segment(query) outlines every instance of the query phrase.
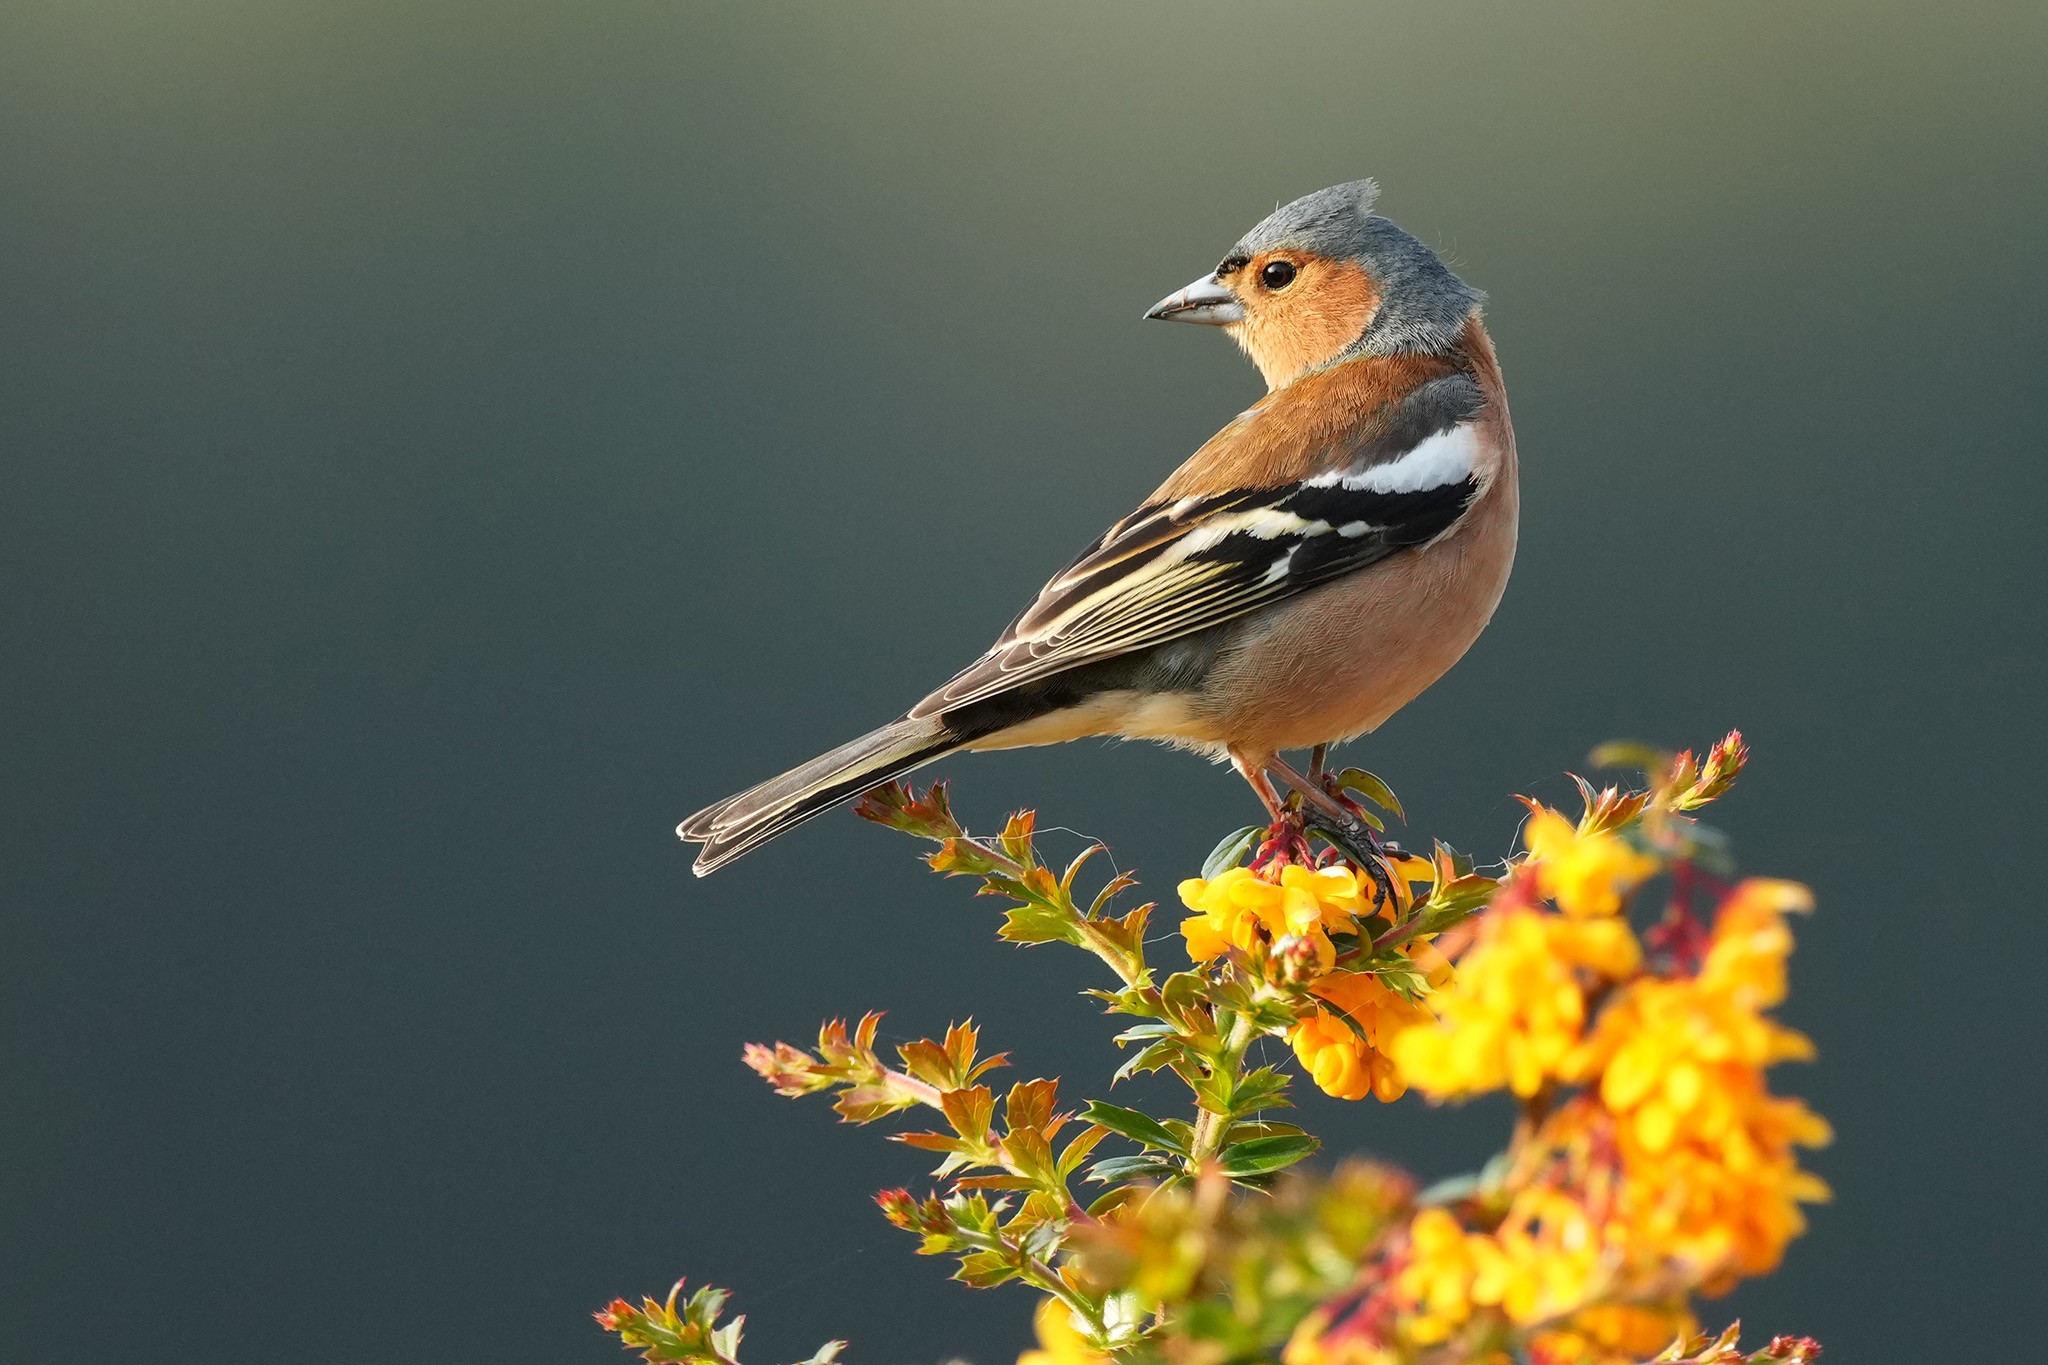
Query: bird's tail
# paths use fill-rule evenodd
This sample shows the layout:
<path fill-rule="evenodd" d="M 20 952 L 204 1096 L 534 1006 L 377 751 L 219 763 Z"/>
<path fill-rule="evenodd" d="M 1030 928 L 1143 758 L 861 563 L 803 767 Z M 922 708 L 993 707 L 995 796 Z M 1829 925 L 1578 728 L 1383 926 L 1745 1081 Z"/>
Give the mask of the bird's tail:
<path fill-rule="evenodd" d="M 877 729 L 784 774 L 718 802 L 685 820 L 676 830 L 682 840 L 704 845 L 692 868 L 698 876 L 706 875 L 812 816 L 938 758 L 967 742 L 970 736 L 955 731 L 936 718 L 913 719 L 905 717 Z"/>

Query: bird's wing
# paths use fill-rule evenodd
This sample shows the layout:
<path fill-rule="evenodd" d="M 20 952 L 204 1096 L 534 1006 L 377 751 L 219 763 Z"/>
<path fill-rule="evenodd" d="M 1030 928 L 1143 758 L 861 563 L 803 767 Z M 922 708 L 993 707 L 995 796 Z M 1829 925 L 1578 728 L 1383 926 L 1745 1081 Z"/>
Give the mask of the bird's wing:
<path fill-rule="evenodd" d="M 1452 375 L 1421 385 L 1380 424 L 1306 462 L 1317 471 L 1292 484 L 1240 488 L 1148 504 L 1117 525 L 1050 583 L 983 657 L 913 708 L 914 719 L 949 711 L 1074 667 L 1148 648 L 1218 625 L 1443 535 L 1457 523 L 1481 489 L 1484 432 L 1475 420 L 1486 400 L 1465 375 Z"/>

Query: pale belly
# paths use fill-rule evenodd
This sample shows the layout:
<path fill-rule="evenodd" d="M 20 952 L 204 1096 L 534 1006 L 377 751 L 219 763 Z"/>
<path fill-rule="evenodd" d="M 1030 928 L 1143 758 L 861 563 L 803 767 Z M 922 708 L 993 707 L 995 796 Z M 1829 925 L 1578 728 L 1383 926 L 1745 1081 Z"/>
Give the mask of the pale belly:
<path fill-rule="evenodd" d="M 1371 731 L 1439 679 L 1467 652 L 1491 618 L 1503 594 L 1513 559 L 1516 529 L 1511 499 L 1483 508 L 1447 540 L 1314 590 L 1272 614 L 1262 630 L 1248 631 L 1239 645 L 1220 660 L 1204 692 L 1216 703 L 1218 727 L 1236 748 L 1255 754 L 1333 742 Z"/>

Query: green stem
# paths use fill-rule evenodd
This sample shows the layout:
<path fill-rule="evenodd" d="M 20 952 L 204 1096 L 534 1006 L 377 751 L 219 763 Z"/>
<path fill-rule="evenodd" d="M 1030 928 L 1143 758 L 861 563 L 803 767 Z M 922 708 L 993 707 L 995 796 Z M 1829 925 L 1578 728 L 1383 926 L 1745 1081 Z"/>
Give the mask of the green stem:
<path fill-rule="evenodd" d="M 1048 1263 L 1025 1252 L 1021 1244 L 998 1231 L 994 1235 L 962 1232 L 960 1241 L 979 1250 L 992 1252 L 1012 1258 L 1019 1267 L 1020 1278 L 1050 1296 L 1057 1299 L 1081 1317 L 1098 1339 L 1106 1335 L 1106 1325 L 1102 1313 L 1068 1285 Z"/>
<path fill-rule="evenodd" d="M 1126 954 L 1105 940 L 1096 928 L 1076 910 L 1075 924 L 1084 946 L 1111 968 L 1127 988 L 1142 989 L 1155 1004 L 1158 992 L 1144 983 L 1147 973 L 1141 962 L 1135 964 L 1129 961 Z"/>
<path fill-rule="evenodd" d="M 1197 1176 L 1218 1158 L 1229 1129 L 1229 1116 L 1198 1106 L 1197 1116 L 1190 1147 L 1188 1166 L 1191 1173 Z M 1214 1070 L 1228 1075 L 1233 1091 L 1242 1071 L 1244 1058 L 1255 1035 L 1251 1020 L 1246 1015 L 1232 1014 L 1223 1035 L 1223 1049 L 1216 1061 Z"/>
<path fill-rule="evenodd" d="M 1026 1270 L 1023 1277 L 1035 1287 L 1058 1300 L 1079 1316 L 1088 1325 L 1089 1333 L 1099 1345 L 1106 1345 L 1107 1330 L 1103 1315 L 1062 1280 L 1055 1270 L 1034 1258 L 1025 1258 Z"/>
<path fill-rule="evenodd" d="M 943 1111 L 941 1092 L 935 1087 L 906 1073 L 884 1066 L 879 1069 L 882 1080 L 888 1086 L 906 1093 L 922 1104 Z"/>
<path fill-rule="evenodd" d="M 1080 944 L 1109 966 L 1126 988 L 1142 990 L 1151 1004 L 1158 1004 L 1157 992 L 1146 983 L 1147 972 L 1140 957 L 1136 959 L 1108 941 L 1071 900 L 1063 895 L 1064 907 L 1078 933 Z M 1007 876 L 1014 880 L 1022 880 L 1031 869 L 1009 855 L 996 843 L 966 836 L 959 836 L 978 849 Z"/>

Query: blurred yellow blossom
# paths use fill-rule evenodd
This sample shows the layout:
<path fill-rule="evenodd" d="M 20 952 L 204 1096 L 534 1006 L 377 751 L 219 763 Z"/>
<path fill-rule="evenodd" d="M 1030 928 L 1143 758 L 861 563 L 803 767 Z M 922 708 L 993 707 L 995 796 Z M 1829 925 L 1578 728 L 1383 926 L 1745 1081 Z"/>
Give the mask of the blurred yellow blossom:
<path fill-rule="evenodd" d="M 1571 1315 L 1562 1325 L 1538 1332 L 1530 1339 L 1530 1365 L 1634 1365 L 1660 1352 L 1667 1344 L 1698 1331 L 1697 1319 L 1681 1306 L 1616 1303 L 1590 1306 Z"/>
<path fill-rule="evenodd" d="M 1333 1326 L 1333 1315 L 1326 1306 L 1313 1311 L 1299 1323 L 1291 1334 L 1280 1356 L 1281 1365 L 1403 1365 L 1403 1357 L 1371 1330 L 1363 1330 L 1353 1321 Z"/>
<path fill-rule="evenodd" d="M 1535 1095 L 1547 1079 L 1569 1079 L 1565 1068 L 1580 1043 L 1586 1020 L 1586 980 L 1613 980 L 1637 969 L 1641 949 L 1625 920 L 1568 920 L 1523 906 L 1499 908 L 1487 916 L 1448 984 L 1430 997 L 1438 1022 L 1406 1030 L 1391 1040 L 1389 1050 L 1407 1082 L 1438 1098 L 1466 1096 L 1506 1087 L 1523 1096 Z"/>
<path fill-rule="evenodd" d="M 1467 1231 L 1449 1211 L 1439 1207 L 1428 1207 L 1416 1213 L 1409 1230 L 1409 1256 L 1395 1283 L 1413 1309 L 1406 1325 L 1410 1338 L 1419 1344 L 1430 1345 L 1444 1341 L 1470 1317 L 1473 1306 L 1472 1287 L 1479 1274 L 1488 1237 Z"/>
<path fill-rule="evenodd" d="M 1823 1144 L 1829 1137 L 1827 1124 L 1798 1101 L 1767 1096 L 1758 1082 L 1751 1082 L 1744 1120 L 1715 1143 L 1681 1138 L 1661 1152 L 1648 1152 L 1624 1138 L 1622 1144 L 1629 1231 L 1637 1247 L 1657 1251 L 1685 1270 L 1687 1279 L 1709 1294 L 1725 1292 L 1741 1279 L 1775 1270 L 1787 1245 L 1806 1228 L 1800 1204 L 1828 1199 L 1827 1184 L 1798 1166 L 1793 1146 Z"/>
<path fill-rule="evenodd" d="M 1033 1321 L 1038 1347 L 1019 1354 L 1017 1365 L 1108 1365 L 1109 1356 L 1092 1348 L 1084 1335 L 1074 1324 L 1071 1310 L 1058 1299 L 1049 1297 L 1041 1300 L 1034 1313 Z"/>
<path fill-rule="evenodd" d="M 1806 1226 L 1798 1204 L 1828 1198 L 1826 1184 L 1798 1167 L 1795 1147 L 1824 1145 L 1832 1137 L 1826 1122 L 1800 1102 L 1770 1094 L 1763 1072 L 1777 1061 L 1811 1058 L 1810 1040 L 1760 1013 L 1783 999 L 1792 938 L 1784 915 L 1810 906 L 1810 893 L 1794 883 L 1753 880 L 1740 883 L 1721 903 L 1703 966 L 1696 976 L 1632 981 L 1607 1006 L 1585 1051 L 1585 1064 L 1599 1073 L 1598 1100 L 1612 1120 L 1626 1179 L 1625 1200 L 1637 1239 L 1691 1266 L 1699 1283 L 1715 1289 L 1776 1267 L 1786 1244 Z"/>
<path fill-rule="evenodd" d="M 1805 1225 L 1800 1204 L 1828 1197 L 1825 1183 L 1799 1167 L 1795 1149 L 1827 1142 L 1828 1125 L 1799 1101 L 1771 1095 L 1763 1072 L 1775 1062 L 1811 1057 L 1809 1040 L 1763 1014 L 1784 998 L 1791 937 L 1785 916 L 1812 903 L 1804 886 L 1753 879 L 1723 897 L 1696 975 L 1641 975 L 1640 951 L 1620 918 L 1573 919 L 1525 904 L 1501 904 L 1487 918 L 1449 986 L 1430 997 L 1439 1020 L 1400 1033 L 1390 1048 L 1409 1082 L 1436 1095 L 1462 1095 L 1505 1086 L 1528 1098 L 1547 1080 L 1588 1087 L 1537 1129 L 1518 1166 L 1530 1172 L 1495 1224 L 1474 1231 L 1440 1208 L 1417 1213 L 1400 1282 L 1409 1339 L 1423 1345 L 1445 1340 L 1476 1312 L 1495 1309 L 1514 1324 L 1560 1323 L 1530 1337 L 1531 1360 L 1549 1365 L 1612 1365 L 1640 1359 L 1691 1326 L 1671 1304 L 1674 1291 L 1723 1292 L 1741 1278 L 1769 1272 Z"/>
<path fill-rule="evenodd" d="M 1781 1003 L 1787 994 L 1786 963 L 1794 942 L 1784 915 L 1813 909 L 1811 890 L 1796 882 L 1752 877 L 1739 882 L 1717 910 L 1711 943 L 1699 975 L 1703 984 L 1724 991 L 1750 1009 L 1766 1009 Z"/>
<path fill-rule="evenodd" d="M 1813 1046 L 1805 1037 L 1741 1006 L 1700 978 L 1630 982 L 1603 1012 L 1594 1038 L 1580 1056 L 1588 1068 L 1600 1070 L 1599 1096 L 1608 1110 L 1628 1123 L 1629 1136 L 1647 1152 L 1666 1150 L 1681 1131 L 1696 1140 L 1718 1141 L 1740 1121 L 1741 1098 L 1750 1080 L 1776 1061 L 1811 1058 Z"/>
<path fill-rule="evenodd" d="M 1468 1231 L 1446 1209 L 1431 1207 L 1417 1212 L 1409 1230 L 1409 1257 L 1396 1283 L 1413 1307 L 1404 1324 L 1409 1339 L 1424 1346 L 1444 1341 L 1480 1308 L 1496 1308 L 1518 1326 L 1539 1324 L 1579 1310 L 1601 1290 L 1610 1264 L 1596 1223 L 1576 1200 L 1558 1189 L 1538 1188 L 1519 1195 L 1495 1232 Z"/>
<path fill-rule="evenodd" d="M 1570 916 L 1611 916 L 1620 909 L 1624 895 L 1659 869 L 1658 860 L 1631 847 L 1627 841 L 1612 832 L 1581 833 L 1576 824 L 1554 809 L 1534 804 L 1522 836 L 1537 874 L 1540 894 L 1552 900 Z"/>
<path fill-rule="evenodd" d="M 1513 1322 L 1526 1326 L 1543 1322 L 1585 1306 L 1605 1287 L 1614 1270 L 1614 1259 L 1602 1236 L 1603 1227 L 1576 1195 L 1559 1188 L 1538 1185 L 1519 1194 L 1492 1237 L 1500 1252 L 1474 1286 L 1475 1301 L 1499 1305 Z"/>

